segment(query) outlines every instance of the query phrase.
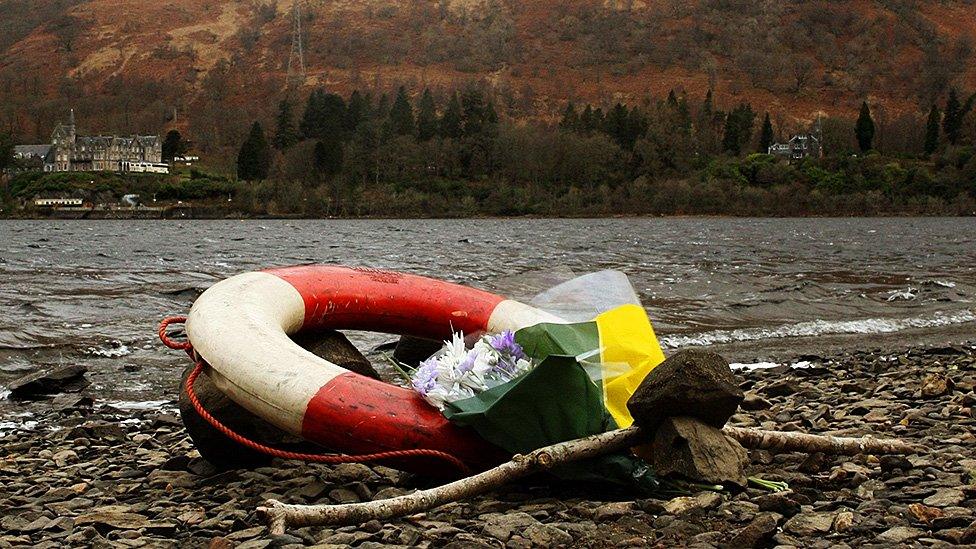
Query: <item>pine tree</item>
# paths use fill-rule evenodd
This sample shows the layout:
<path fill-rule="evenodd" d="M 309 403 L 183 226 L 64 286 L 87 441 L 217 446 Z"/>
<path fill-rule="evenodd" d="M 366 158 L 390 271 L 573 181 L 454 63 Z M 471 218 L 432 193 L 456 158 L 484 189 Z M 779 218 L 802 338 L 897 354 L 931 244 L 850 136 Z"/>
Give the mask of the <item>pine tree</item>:
<path fill-rule="evenodd" d="M 343 160 L 343 146 L 341 140 L 334 136 L 330 138 L 325 138 L 316 142 L 313 153 L 315 167 L 318 173 L 326 177 L 330 178 L 341 172 Z"/>
<path fill-rule="evenodd" d="M 499 119 L 497 112 L 494 107 L 493 102 L 494 101 L 488 100 L 485 107 L 484 112 L 484 121 L 487 126 L 492 127 L 498 125 Z"/>
<path fill-rule="evenodd" d="M 338 94 L 328 93 L 321 89 L 313 91 L 309 96 L 306 108 L 300 126 L 301 134 L 307 138 L 322 138 L 333 135 L 344 135 L 347 114 L 345 102 Z"/>
<path fill-rule="evenodd" d="M 308 96 L 302 118 L 299 125 L 301 136 L 306 138 L 313 137 L 318 133 L 318 129 L 322 116 L 322 105 L 325 92 L 321 89 L 315 89 Z"/>
<path fill-rule="evenodd" d="M 713 93 L 711 89 L 708 89 L 704 100 L 702 104 L 701 113 L 701 118 L 707 120 L 711 118 L 713 111 Z"/>
<path fill-rule="evenodd" d="M 768 153 L 769 148 L 772 144 L 774 137 L 773 129 L 768 111 L 767 111 L 764 117 L 760 135 L 759 152 L 764 154 Z"/>
<path fill-rule="evenodd" d="M 632 144 L 631 147 L 640 138 L 646 135 L 649 124 L 648 119 L 641 110 L 634 106 L 630 111 L 628 118 L 628 128 L 629 134 L 628 138 Z"/>
<path fill-rule="evenodd" d="M 680 99 L 679 99 L 675 108 L 678 126 L 683 130 L 690 132 L 692 125 L 690 109 L 685 95 L 683 94 Z"/>
<path fill-rule="evenodd" d="M 172 162 L 176 156 L 180 156 L 186 152 L 186 146 L 179 131 L 174 129 L 169 131 L 166 136 L 162 145 L 162 160 L 165 162 Z"/>
<path fill-rule="evenodd" d="M 347 104 L 344 128 L 346 137 L 349 138 L 353 135 L 361 122 L 369 116 L 369 100 L 362 95 L 358 90 L 354 90 L 350 96 Z"/>
<path fill-rule="evenodd" d="M 260 122 L 255 122 L 252 126 L 248 137 L 242 145 L 238 155 L 237 166 L 238 178 L 246 181 L 263 180 L 267 178 L 270 170 L 270 149 Z"/>
<path fill-rule="evenodd" d="M 587 104 L 580 116 L 579 131 L 585 135 L 589 136 L 598 128 L 594 119 L 594 112 L 591 105 Z"/>
<path fill-rule="evenodd" d="M 958 139 L 962 118 L 961 114 L 962 108 L 955 88 L 951 88 L 949 94 L 944 111 L 943 124 L 943 130 L 950 144 L 955 144 Z"/>
<path fill-rule="evenodd" d="M 440 133 L 442 137 L 457 139 L 462 135 L 462 117 L 460 101 L 457 93 L 455 91 L 451 96 L 440 120 Z"/>
<path fill-rule="evenodd" d="M 563 114 L 563 117 L 559 125 L 560 128 L 567 131 L 578 131 L 580 121 L 579 116 L 576 111 L 575 106 L 572 102 L 569 102 Z"/>
<path fill-rule="evenodd" d="M 273 142 L 275 149 L 284 150 L 290 147 L 298 142 L 300 137 L 294 121 L 293 108 L 291 101 L 286 98 L 279 103 L 278 115 L 276 121 L 276 127 Z"/>
<path fill-rule="evenodd" d="M 924 154 L 929 155 L 935 152 L 939 144 L 941 114 L 937 106 L 938 105 L 932 104 L 927 121 L 924 145 Z"/>
<path fill-rule="evenodd" d="M 855 135 L 860 149 L 863 153 L 871 150 L 875 132 L 875 127 L 868 104 L 864 100 L 861 107 L 859 116 L 855 125 Z"/>
<path fill-rule="evenodd" d="M 433 97 L 429 89 L 425 89 L 423 93 L 418 106 L 417 121 L 417 132 L 418 140 L 423 142 L 428 141 L 436 135 L 438 130 L 438 123 L 437 119 L 436 108 Z"/>
<path fill-rule="evenodd" d="M 473 136 L 481 133 L 486 123 L 486 102 L 483 93 L 478 89 L 474 87 L 470 87 L 462 93 L 461 100 L 461 108 L 462 116 L 461 120 L 462 132 L 464 136 Z"/>
<path fill-rule="evenodd" d="M 677 107 L 678 103 L 677 97 L 673 89 L 671 89 L 667 97 L 667 103 L 669 107 L 673 108 Z"/>
<path fill-rule="evenodd" d="M 976 93 L 970 96 L 963 105 L 960 101 L 957 92 L 954 88 L 950 90 L 945 109 L 943 120 L 943 129 L 950 144 L 955 145 L 958 141 L 964 124 L 964 120 L 966 116 L 972 109 L 976 100 Z"/>
<path fill-rule="evenodd" d="M 617 103 L 608 113 L 606 120 L 605 132 L 622 148 L 627 149 L 632 148 L 631 134 L 629 126 L 629 112 L 623 104 Z"/>
<path fill-rule="evenodd" d="M 0 175 L 5 170 L 14 165 L 14 156 L 15 144 L 12 138 L 8 135 L 4 133 L 0 133 Z"/>
<path fill-rule="evenodd" d="M 743 146 L 749 142 L 751 138 L 755 117 L 755 113 L 748 103 L 742 103 L 733 109 L 725 118 L 725 124 L 722 143 L 723 150 L 731 153 L 737 157 L 741 153 Z"/>
<path fill-rule="evenodd" d="M 413 109 L 407 96 L 404 86 L 400 86 L 390 112 L 390 118 L 393 132 L 399 135 L 413 135 L 415 127 Z"/>

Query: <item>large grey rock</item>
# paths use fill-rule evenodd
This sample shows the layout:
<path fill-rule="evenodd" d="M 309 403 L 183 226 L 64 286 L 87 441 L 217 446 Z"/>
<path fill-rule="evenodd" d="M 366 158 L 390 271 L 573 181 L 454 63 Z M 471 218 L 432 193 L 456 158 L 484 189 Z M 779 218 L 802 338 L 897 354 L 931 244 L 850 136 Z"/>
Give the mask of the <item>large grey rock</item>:
<path fill-rule="evenodd" d="M 748 462 L 748 455 L 745 449 L 735 440 L 727 436 L 719 429 L 693 418 L 685 417 L 667 418 L 659 427 L 651 444 L 640 448 L 637 453 L 647 461 L 658 475 L 679 475 L 688 479 L 727 486 L 731 484 L 744 488 L 748 481 L 743 469 Z"/>
<path fill-rule="evenodd" d="M 643 381 L 628 402 L 628 407 L 636 423 L 646 429 L 654 431 L 666 417 L 684 416 L 695 417 L 712 426 L 721 428 L 735 412 L 745 396 L 737 385 L 728 363 L 718 354 L 690 349 L 675 354 L 653 369 Z"/>
<path fill-rule="evenodd" d="M 321 453 L 325 449 L 288 434 L 253 414 L 229 398 L 216 387 L 207 375 L 199 375 L 194 385 L 194 390 L 205 410 L 234 431 L 254 441 L 277 448 L 301 452 Z M 195 367 L 191 366 L 184 370 L 179 399 L 180 414 L 184 425 L 201 456 L 220 470 L 265 466 L 272 460 L 269 456 L 250 449 L 230 439 L 214 428 L 196 412 L 185 391 L 186 379 Z M 294 338 L 296 342 L 315 354 L 351 371 L 376 378 L 380 378 L 369 362 L 343 334 L 333 331 L 298 335 Z"/>
<path fill-rule="evenodd" d="M 69 365 L 46 368 L 19 378 L 10 383 L 7 387 L 12 398 L 19 399 L 25 399 L 41 397 L 51 394 L 65 392 L 77 392 L 87 387 L 90 383 L 83 375 L 88 371 L 84 365 Z"/>

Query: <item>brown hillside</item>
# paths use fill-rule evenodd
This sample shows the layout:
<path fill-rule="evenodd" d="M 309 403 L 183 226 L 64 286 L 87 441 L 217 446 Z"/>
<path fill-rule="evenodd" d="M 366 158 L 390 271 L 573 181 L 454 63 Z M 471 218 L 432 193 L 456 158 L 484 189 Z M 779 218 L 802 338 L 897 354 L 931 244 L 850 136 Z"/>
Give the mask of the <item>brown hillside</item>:
<path fill-rule="evenodd" d="M 356 88 L 381 93 L 403 84 L 417 94 L 427 85 L 440 93 L 473 80 L 491 87 L 502 112 L 513 118 L 552 118 L 568 101 L 604 103 L 658 100 L 672 88 L 699 97 L 714 87 L 719 106 L 746 101 L 783 119 L 808 120 L 817 112 L 850 114 L 865 98 L 887 113 L 919 112 L 953 85 L 976 89 L 976 65 L 972 60 L 976 22 L 976 6 L 970 1 L 855 0 L 786 2 L 714 0 L 691 1 L 635 0 L 443 0 L 422 2 L 389 0 L 305 0 L 306 88 L 321 86 L 345 94 Z M 155 131 L 175 121 L 203 146 L 232 144 L 255 118 L 269 119 L 283 91 L 291 37 L 290 0 L 0 0 L 0 127 L 26 140 L 45 139 L 55 121 L 73 106 L 86 131 Z"/>

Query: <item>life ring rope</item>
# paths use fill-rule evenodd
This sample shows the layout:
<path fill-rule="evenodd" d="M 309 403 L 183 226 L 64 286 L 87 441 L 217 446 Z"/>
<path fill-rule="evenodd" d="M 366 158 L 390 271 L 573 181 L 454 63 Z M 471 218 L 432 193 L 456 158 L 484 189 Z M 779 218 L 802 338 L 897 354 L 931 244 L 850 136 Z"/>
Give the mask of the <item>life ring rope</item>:
<path fill-rule="evenodd" d="M 417 457 L 437 458 L 449 463 L 464 475 L 470 474 L 470 468 L 454 455 L 439 450 L 427 449 L 412 449 L 353 455 L 345 454 L 318 454 L 291 452 L 261 444 L 235 432 L 209 413 L 203 406 L 193 388 L 194 383 L 207 366 L 203 360 L 195 360 L 195 367 L 186 380 L 185 389 L 187 396 L 197 413 L 213 427 L 232 440 L 251 449 L 270 456 L 285 459 L 328 464 L 361 463 Z M 190 341 L 178 341 L 169 336 L 168 329 L 170 325 L 186 323 L 186 316 L 173 316 L 162 319 L 158 331 L 159 337 L 163 344 L 173 349 L 186 351 L 192 355 L 193 347 Z"/>

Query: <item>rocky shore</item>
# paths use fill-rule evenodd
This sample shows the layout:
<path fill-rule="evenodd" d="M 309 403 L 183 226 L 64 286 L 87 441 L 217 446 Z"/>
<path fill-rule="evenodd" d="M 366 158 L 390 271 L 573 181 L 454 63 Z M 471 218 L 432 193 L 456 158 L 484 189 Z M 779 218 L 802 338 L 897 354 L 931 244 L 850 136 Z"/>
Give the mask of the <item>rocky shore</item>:
<path fill-rule="evenodd" d="M 161 410 L 121 410 L 99 405 L 83 395 L 63 395 L 48 405 L 30 404 L 38 424 L 0 437 L 0 547 L 139 547 L 180 546 L 221 548 L 418 546 L 423 547 L 764 547 L 955 546 L 976 543 L 976 347 L 964 346 L 913 349 L 897 354 L 866 351 L 831 357 L 796 357 L 806 368 L 779 367 L 736 372 L 747 399 L 732 420 L 733 425 L 855 436 L 870 434 L 900 438 L 927 446 L 932 451 L 905 457 L 860 455 L 855 457 L 751 452 L 749 474 L 789 483 L 791 491 L 776 493 L 754 487 L 738 495 L 710 492 L 675 498 L 654 498 L 598 487 L 550 483 L 540 477 L 473 500 L 449 505 L 428 513 L 385 524 L 377 521 L 343 528 L 307 527 L 270 538 L 253 511 L 267 497 L 295 503 L 350 502 L 389 497 L 429 485 L 429 481 L 390 469 L 354 464 L 331 466 L 276 461 L 273 467 L 221 472 L 197 456 L 171 404 Z"/>

